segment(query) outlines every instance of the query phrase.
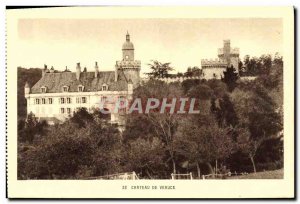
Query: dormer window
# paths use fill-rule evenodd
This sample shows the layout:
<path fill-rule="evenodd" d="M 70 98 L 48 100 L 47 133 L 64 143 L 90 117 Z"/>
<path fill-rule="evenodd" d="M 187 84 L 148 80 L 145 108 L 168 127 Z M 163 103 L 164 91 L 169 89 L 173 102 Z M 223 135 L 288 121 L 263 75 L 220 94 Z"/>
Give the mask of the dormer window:
<path fill-rule="evenodd" d="M 43 86 L 42 88 L 41 86 L 41 91 L 42 93 L 46 93 L 46 89 L 47 90 L 45 86 Z"/>
<path fill-rule="evenodd" d="M 69 88 L 68 86 L 63 86 L 63 92 L 68 92 Z"/>
<path fill-rule="evenodd" d="M 80 85 L 78 87 L 78 92 L 83 92 L 84 88 L 84 86 Z"/>
<path fill-rule="evenodd" d="M 108 87 L 105 83 L 102 87 L 102 91 L 107 91 L 108 89 Z"/>

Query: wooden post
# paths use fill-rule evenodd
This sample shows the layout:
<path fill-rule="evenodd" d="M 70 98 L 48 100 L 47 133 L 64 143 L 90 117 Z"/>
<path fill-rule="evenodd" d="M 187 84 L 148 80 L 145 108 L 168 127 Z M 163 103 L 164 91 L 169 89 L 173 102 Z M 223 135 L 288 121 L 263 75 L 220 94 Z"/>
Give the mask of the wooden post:
<path fill-rule="evenodd" d="M 192 181 L 193 179 L 192 172 L 190 172 L 190 177 Z"/>
<path fill-rule="evenodd" d="M 171 175 L 172 180 L 174 180 L 174 177 L 172 172 Z"/>

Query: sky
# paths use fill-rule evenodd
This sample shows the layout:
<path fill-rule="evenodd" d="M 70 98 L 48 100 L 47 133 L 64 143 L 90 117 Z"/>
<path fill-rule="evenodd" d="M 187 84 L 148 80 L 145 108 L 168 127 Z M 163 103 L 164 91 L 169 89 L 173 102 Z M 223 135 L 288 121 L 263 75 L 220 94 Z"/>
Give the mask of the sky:
<path fill-rule="evenodd" d="M 249 18 L 227 19 L 46 19 L 42 19 L 20 19 L 18 22 L 18 32 L 16 42 L 18 52 L 14 53 L 14 62 L 19 66 L 28 68 L 31 67 L 41 67 L 45 64 L 52 66 L 57 70 L 64 70 L 66 66 L 72 71 L 75 71 L 76 63 L 80 62 L 82 67 L 87 67 L 87 71 L 94 71 L 94 62 L 98 61 L 100 71 L 114 70 L 115 61 L 122 59 L 122 45 L 125 41 L 126 32 L 128 31 L 135 48 L 135 60 L 141 60 L 142 65 L 141 74 L 149 71 L 148 64 L 153 60 L 157 60 L 161 62 L 171 62 L 171 66 L 178 72 L 184 72 L 190 66 L 201 66 L 201 59 L 213 59 L 217 58 L 217 49 L 223 46 L 223 40 L 227 39 L 231 39 L 231 47 L 238 47 L 240 50 L 240 58 L 243 59 L 246 54 L 253 56 L 259 56 L 262 54 L 274 54 L 278 52 L 282 54 L 283 44 L 282 22 L 281 19 L 265 19 Z"/>

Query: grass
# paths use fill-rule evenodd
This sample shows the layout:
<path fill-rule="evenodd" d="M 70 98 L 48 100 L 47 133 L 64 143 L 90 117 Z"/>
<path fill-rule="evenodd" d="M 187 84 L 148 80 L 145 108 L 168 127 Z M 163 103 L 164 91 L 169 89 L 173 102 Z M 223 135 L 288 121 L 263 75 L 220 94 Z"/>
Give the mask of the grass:
<path fill-rule="evenodd" d="M 283 169 L 279 169 L 279 170 L 268 171 L 253 173 L 249 173 L 251 174 L 238 176 L 227 177 L 227 179 L 283 179 L 284 172 Z"/>

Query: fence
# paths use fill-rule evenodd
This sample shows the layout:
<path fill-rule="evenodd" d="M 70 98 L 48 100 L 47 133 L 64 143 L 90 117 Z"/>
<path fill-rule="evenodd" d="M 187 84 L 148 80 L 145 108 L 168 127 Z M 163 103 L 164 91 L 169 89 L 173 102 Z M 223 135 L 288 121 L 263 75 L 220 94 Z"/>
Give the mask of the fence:
<path fill-rule="evenodd" d="M 222 174 L 214 174 L 202 175 L 202 178 L 203 180 L 208 179 L 225 179 L 226 177 L 237 176 L 243 175 L 247 175 L 249 173 L 244 172 L 246 173 L 241 173 L 233 172 L 235 173 L 229 172 L 228 173 Z"/>
<path fill-rule="evenodd" d="M 188 174 L 173 174 L 172 172 L 171 176 L 172 180 L 179 180 L 184 179 L 189 180 L 193 180 L 193 177 L 191 172 Z"/>
<path fill-rule="evenodd" d="M 135 172 L 128 172 L 124 173 L 121 173 L 108 175 L 95 177 L 90 177 L 86 179 L 90 180 L 139 180 L 139 179 Z"/>

